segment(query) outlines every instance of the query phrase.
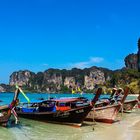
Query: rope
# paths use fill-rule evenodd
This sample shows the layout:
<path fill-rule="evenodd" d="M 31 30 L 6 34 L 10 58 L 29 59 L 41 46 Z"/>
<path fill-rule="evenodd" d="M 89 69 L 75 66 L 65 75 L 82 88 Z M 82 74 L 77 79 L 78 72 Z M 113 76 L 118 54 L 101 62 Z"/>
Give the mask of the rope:
<path fill-rule="evenodd" d="M 96 123 L 95 118 L 95 107 L 93 107 L 92 118 L 93 116 L 93 125 L 97 124 Z M 94 131 L 94 128 L 93 129 Z"/>
<path fill-rule="evenodd" d="M 28 102 L 29 104 L 30 102 L 30 100 L 23 91 L 17 84 L 16 87 L 18 90 L 19 88 L 19 90 Z"/>
<path fill-rule="evenodd" d="M 121 102 L 117 103 L 121 105 L 120 111 L 121 109 L 121 116 L 123 116 L 124 109 L 123 108 L 123 104 Z"/>
<path fill-rule="evenodd" d="M 11 109 L 11 113 L 12 113 L 15 119 L 15 124 L 19 123 L 18 122 L 18 116 L 15 110 L 15 107 Z"/>

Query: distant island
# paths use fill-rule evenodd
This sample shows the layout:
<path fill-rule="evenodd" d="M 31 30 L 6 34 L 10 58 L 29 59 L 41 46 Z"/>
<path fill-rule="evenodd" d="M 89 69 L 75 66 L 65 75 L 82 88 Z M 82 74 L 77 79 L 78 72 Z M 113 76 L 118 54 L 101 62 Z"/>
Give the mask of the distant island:
<path fill-rule="evenodd" d="M 132 92 L 137 94 L 140 93 L 140 38 L 138 41 L 138 53 L 136 54 L 132 53 L 125 57 L 124 61 L 125 63 L 125 67 L 121 69 L 113 71 L 105 68 L 93 66 L 94 67 L 82 69 L 74 68 L 70 70 L 62 69 L 64 70 L 56 69 L 49 69 L 43 72 L 41 72 L 35 73 L 28 70 L 22 70 L 15 72 L 12 73 L 10 77 L 9 84 L 10 85 L 0 84 L 0 91 L 2 92 L 6 92 L 13 91 L 14 87 L 15 84 L 18 83 L 22 84 L 25 91 L 34 92 L 42 92 L 57 93 L 61 92 L 62 93 L 72 92 L 73 89 L 76 92 L 94 92 L 95 88 L 100 86 L 103 87 L 105 93 L 110 91 L 108 90 L 114 86 L 118 87 L 122 87 L 122 88 L 127 85 L 131 88 Z"/>

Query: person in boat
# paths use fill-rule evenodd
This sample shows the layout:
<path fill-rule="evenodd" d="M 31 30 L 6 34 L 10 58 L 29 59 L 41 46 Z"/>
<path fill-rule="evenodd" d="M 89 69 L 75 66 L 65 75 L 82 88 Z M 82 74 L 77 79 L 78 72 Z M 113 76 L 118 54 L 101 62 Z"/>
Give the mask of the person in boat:
<path fill-rule="evenodd" d="M 121 101 L 122 97 L 123 99 L 123 94 L 124 90 L 122 88 L 116 89 L 114 87 L 113 93 L 114 91 L 114 94 L 111 99 L 111 101 L 110 99 L 111 104 L 115 103 L 119 101 Z"/>
<path fill-rule="evenodd" d="M 111 95 L 109 100 L 112 100 L 117 91 L 117 88 L 113 88 L 112 91 Z"/>
<path fill-rule="evenodd" d="M 107 104 L 113 104 L 115 102 L 114 97 L 115 93 L 116 95 L 117 89 L 115 86 L 112 90 L 111 94 L 109 98 L 108 100 L 108 98 L 105 100 L 103 101 Z"/>
<path fill-rule="evenodd" d="M 122 88 L 119 88 L 117 91 L 116 96 L 117 97 L 115 97 L 117 101 L 118 101 L 122 100 L 124 91 Z"/>

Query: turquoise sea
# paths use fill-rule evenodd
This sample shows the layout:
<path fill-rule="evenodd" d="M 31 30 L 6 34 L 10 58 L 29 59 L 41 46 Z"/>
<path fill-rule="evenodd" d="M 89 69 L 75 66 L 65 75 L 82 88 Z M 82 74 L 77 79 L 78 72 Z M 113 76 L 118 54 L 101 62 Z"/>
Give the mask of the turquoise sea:
<path fill-rule="evenodd" d="M 83 126 L 79 128 L 72 127 L 72 126 L 56 124 L 46 123 L 31 120 L 20 118 L 20 123 L 16 125 L 15 124 L 11 125 L 10 124 L 7 128 L 1 127 L 0 128 L 0 140 L 113 140 L 140 140 L 140 109 L 136 109 L 131 113 L 127 114 L 123 114 L 123 116 L 119 115 L 118 117 L 121 121 L 118 122 L 113 124 L 109 124 L 90 122 L 84 122 Z M 28 93 L 27 95 L 31 100 L 32 101 L 38 100 L 40 98 L 44 98 L 46 99 L 50 97 L 58 98 L 61 97 L 67 97 L 82 96 L 79 94 L 42 94 L 38 93 L 32 94 Z M 7 104 L 12 100 L 13 94 L 14 93 L 0 93 L 0 100 L 2 100 L 2 102 L 0 102 L 1 105 L 6 104 Z M 91 94 L 83 94 L 83 96 L 88 98 L 91 99 L 93 95 Z M 22 95 L 19 96 L 21 102 L 25 102 L 26 101 Z M 136 98 L 132 96 L 128 98 Z M 109 95 L 104 95 L 107 96 Z"/>
<path fill-rule="evenodd" d="M 85 97 L 89 99 L 92 99 L 94 96 L 94 94 L 86 93 L 81 94 L 83 95 L 79 94 L 72 94 L 66 93 L 67 94 L 58 93 L 60 94 L 56 93 L 58 94 L 52 93 L 49 94 L 45 93 L 26 93 L 26 94 L 29 98 L 31 101 L 35 101 L 39 99 L 40 98 L 42 98 L 47 99 L 51 97 L 54 98 L 73 97 L 82 97 L 80 96 Z M 0 102 L 0 104 L 9 103 L 12 99 L 14 95 L 12 94 L 14 93 L 0 93 L 0 100 L 4 101 L 2 102 Z M 19 94 L 20 103 L 21 102 L 27 102 L 27 101 L 22 94 Z M 108 97 L 110 95 L 101 95 L 104 97 Z"/>

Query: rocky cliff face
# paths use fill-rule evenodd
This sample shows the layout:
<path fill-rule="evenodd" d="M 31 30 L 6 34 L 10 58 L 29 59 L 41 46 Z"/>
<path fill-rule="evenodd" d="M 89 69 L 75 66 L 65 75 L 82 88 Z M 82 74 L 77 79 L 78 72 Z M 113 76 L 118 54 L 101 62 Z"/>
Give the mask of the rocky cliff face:
<path fill-rule="evenodd" d="M 26 71 L 22 71 L 14 72 L 10 77 L 10 85 L 12 86 L 16 84 L 20 84 L 25 86 L 32 87 L 32 85 L 31 80 L 35 78 L 35 73 L 31 72 L 32 71 L 24 70 Z"/>
<path fill-rule="evenodd" d="M 54 91 L 59 91 L 61 89 L 61 85 L 63 84 L 62 76 L 61 73 L 59 73 L 53 69 L 50 69 L 44 72 L 44 74 L 42 84 L 42 88 L 47 91 L 49 92 L 49 91 L 53 92 Z"/>
<path fill-rule="evenodd" d="M 78 85 L 80 85 L 81 88 L 88 89 L 92 90 L 93 89 L 95 85 L 102 85 L 105 81 L 108 75 L 108 71 L 110 74 L 110 71 L 106 69 L 104 70 L 100 68 L 94 67 L 91 68 L 82 70 L 78 69 L 67 70 L 51 69 L 47 70 L 44 72 L 40 72 L 36 74 L 32 72 L 27 70 L 23 71 L 14 72 L 10 77 L 10 85 L 12 86 L 16 84 L 21 84 L 28 88 L 29 89 L 40 92 L 42 91 L 53 92 L 57 92 L 61 91 L 61 87 L 65 87 L 64 86 L 70 89 L 77 86 Z"/>
<path fill-rule="evenodd" d="M 0 84 L 0 92 L 7 92 L 11 91 L 11 87 L 8 85 L 4 84 Z"/>
<path fill-rule="evenodd" d="M 43 72 L 34 73 L 30 71 L 22 71 L 14 72 L 10 77 L 10 85 L 12 86 L 16 84 L 16 83 L 21 84 L 22 84 L 25 89 L 30 91 L 39 92 L 71 92 L 72 88 L 75 90 L 79 87 L 85 92 L 88 91 L 86 92 L 92 91 L 95 87 L 99 86 L 112 87 L 116 85 L 119 87 L 123 87 L 126 85 L 134 85 L 132 84 L 135 80 L 136 81 L 137 93 L 140 92 L 140 86 L 139 88 L 140 78 L 140 74 L 137 70 L 133 69 L 124 68 L 119 70 L 113 71 L 104 68 L 92 67 L 91 68 L 87 68 L 82 70 L 78 69 L 67 70 L 51 69 L 47 70 Z M 2 92 L 6 91 L 4 86 L 3 85 L 0 89 Z M 133 68 L 132 64 L 130 68 Z"/>
<path fill-rule="evenodd" d="M 138 69 L 138 65 L 137 61 L 138 63 L 138 58 L 137 54 L 128 54 L 130 55 L 126 56 L 125 61 L 126 68 L 133 69 Z"/>
<path fill-rule="evenodd" d="M 94 89 L 95 85 L 99 85 L 102 84 L 100 85 L 104 84 L 105 80 L 105 77 L 104 72 L 101 71 L 97 69 L 93 69 L 92 72 L 91 70 L 89 76 L 85 75 L 85 80 L 84 84 L 85 88 L 90 90 Z"/>
<path fill-rule="evenodd" d="M 6 89 L 4 87 L 0 86 L 0 92 L 6 92 Z"/>
<path fill-rule="evenodd" d="M 74 77 L 73 77 L 66 77 L 64 81 L 64 86 L 67 86 L 69 88 L 73 88 L 77 85 L 75 84 L 76 82 Z"/>

